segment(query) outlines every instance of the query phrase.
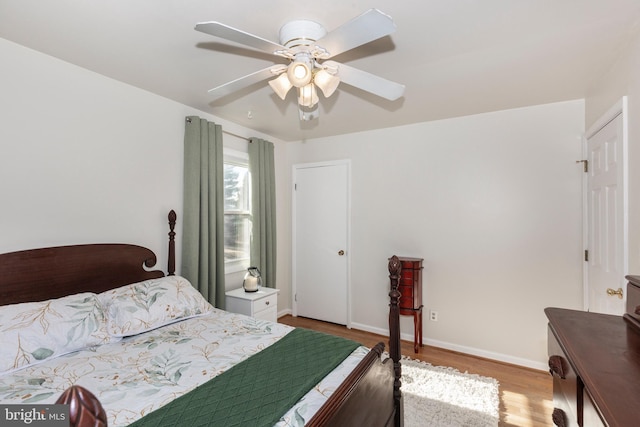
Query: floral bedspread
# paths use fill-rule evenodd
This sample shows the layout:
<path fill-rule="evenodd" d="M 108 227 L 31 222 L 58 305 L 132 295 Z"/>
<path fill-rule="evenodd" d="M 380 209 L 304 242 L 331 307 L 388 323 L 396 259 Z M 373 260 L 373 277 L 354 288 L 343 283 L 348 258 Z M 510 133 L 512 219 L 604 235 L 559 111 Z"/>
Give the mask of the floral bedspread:
<path fill-rule="evenodd" d="M 189 391 L 277 341 L 293 329 L 288 326 L 215 309 L 210 314 L 189 319 L 124 339 L 120 342 L 101 345 L 59 357 L 0 376 L 0 403 L 54 403 L 64 390 L 74 384 L 83 386 L 96 395 L 105 408 L 110 426 L 127 425 Z M 277 426 L 300 426 L 312 416 L 368 351 L 360 347 L 293 407 L 279 422 Z"/>

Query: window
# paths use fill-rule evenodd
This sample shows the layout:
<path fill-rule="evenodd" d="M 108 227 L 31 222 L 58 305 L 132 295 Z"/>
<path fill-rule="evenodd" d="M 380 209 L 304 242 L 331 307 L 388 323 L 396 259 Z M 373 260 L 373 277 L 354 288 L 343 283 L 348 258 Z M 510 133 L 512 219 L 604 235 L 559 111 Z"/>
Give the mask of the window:
<path fill-rule="evenodd" d="M 224 159 L 224 229 L 225 257 L 225 269 L 227 273 L 244 270 L 249 267 L 250 256 L 251 217 L 250 219 L 251 205 L 250 176 L 248 168 L 248 154 L 231 150 L 225 150 Z"/>

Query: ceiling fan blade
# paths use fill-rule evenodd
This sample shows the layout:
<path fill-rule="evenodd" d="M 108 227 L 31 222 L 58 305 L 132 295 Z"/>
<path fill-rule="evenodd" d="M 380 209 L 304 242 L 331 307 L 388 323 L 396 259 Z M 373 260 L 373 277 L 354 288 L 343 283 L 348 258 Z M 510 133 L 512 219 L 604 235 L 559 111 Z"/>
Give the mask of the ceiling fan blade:
<path fill-rule="evenodd" d="M 211 89 L 208 92 L 216 98 L 220 98 L 242 89 L 251 85 L 276 76 L 286 69 L 286 66 L 280 65 L 271 66 L 253 73 L 239 78 Z"/>
<path fill-rule="evenodd" d="M 246 32 L 215 21 L 196 23 L 195 30 L 218 37 L 222 38 L 248 46 L 258 50 L 277 55 L 284 56 L 278 53 L 279 51 L 285 52 L 289 50 L 286 47 L 274 42 Z"/>
<path fill-rule="evenodd" d="M 391 17 L 376 9 L 371 9 L 366 12 L 330 32 L 315 43 L 327 51 L 329 55 L 322 59 L 330 58 L 357 47 L 395 32 L 396 26 Z"/>
<path fill-rule="evenodd" d="M 386 99 L 393 101 L 403 96 L 405 89 L 404 85 L 391 81 L 370 73 L 342 64 L 337 63 L 333 61 L 326 61 L 324 64 L 337 67 L 338 71 L 337 74 L 340 79 L 340 81 L 347 84 L 366 91 Z"/>

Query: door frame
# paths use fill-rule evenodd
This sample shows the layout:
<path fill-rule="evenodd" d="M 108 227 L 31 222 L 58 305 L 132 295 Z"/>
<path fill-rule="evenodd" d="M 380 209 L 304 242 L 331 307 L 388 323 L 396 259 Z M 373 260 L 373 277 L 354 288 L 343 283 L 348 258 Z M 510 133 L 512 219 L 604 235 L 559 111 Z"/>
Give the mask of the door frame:
<path fill-rule="evenodd" d="M 291 279 L 292 287 L 291 301 L 292 307 L 292 315 L 296 317 L 297 313 L 296 290 L 297 292 L 296 261 L 297 245 L 296 232 L 297 228 L 296 221 L 296 207 L 297 201 L 295 188 L 297 172 L 299 169 L 303 169 L 317 167 L 326 167 L 342 165 L 346 165 L 347 169 L 347 222 L 346 227 L 347 231 L 346 242 L 346 257 L 347 255 L 346 266 L 347 322 L 346 327 L 351 329 L 352 316 L 351 301 L 351 220 L 351 159 L 343 159 L 323 162 L 301 163 L 292 165 L 292 181 L 291 185 L 292 215 L 292 239 L 291 243 L 292 251 L 291 255 L 292 263 Z"/>
<path fill-rule="evenodd" d="M 583 159 L 587 159 L 588 153 L 587 141 L 601 130 L 608 124 L 621 114 L 622 118 L 622 163 L 623 171 L 622 175 L 623 195 L 623 221 L 622 240 L 623 274 L 628 274 L 628 265 L 629 253 L 628 240 L 629 220 L 628 191 L 628 115 L 627 96 L 623 96 L 598 119 L 594 123 L 585 133 L 582 139 L 582 149 Z M 588 214 L 589 210 L 588 199 L 588 174 L 584 172 L 582 184 L 583 189 L 582 193 L 583 199 L 583 244 L 584 250 L 588 250 L 589 236 L 589 219 Z M 589 311 L 589 287 L 588 262 L 583 259 L 583 310 Z M 623 296 L 626 301 L 626 288 Z M 621 280 L 624 282 L 624 276 Z"/>

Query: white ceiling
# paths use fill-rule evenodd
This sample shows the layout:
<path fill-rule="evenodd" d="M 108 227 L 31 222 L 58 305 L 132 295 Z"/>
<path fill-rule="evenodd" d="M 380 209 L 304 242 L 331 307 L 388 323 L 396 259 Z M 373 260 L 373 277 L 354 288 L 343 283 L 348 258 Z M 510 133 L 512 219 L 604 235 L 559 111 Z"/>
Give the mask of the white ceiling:
<path fill-rule="evenodd" d="M 379 0 L 375 1 L 315 0 L 0 0 L 0 37 L 267 134 L 285 140 L 301 140 L 518 107 L 583 98 L 592 81 L 603 74 L 640 23 L 640 0 Z M 320 100 L 320 119 L 300 123 L 293 90 L 284 102 L 271 91 L 266 81 L 214 102 L 207 90 L 280 61 L 275 57 L 194 30 L 195 23 L 215 20 L 278 43 L 278 32 L 283 23 L 295 19 L 309 19 L 321 23 L 329 31 L 374 6 L 392 17 L 398 28 L 392 35 L 337 56 L 335 60 L 406 85 L 405 96 L 397 101 L 386 101 L 342 83 L 332 97 Z"/>

